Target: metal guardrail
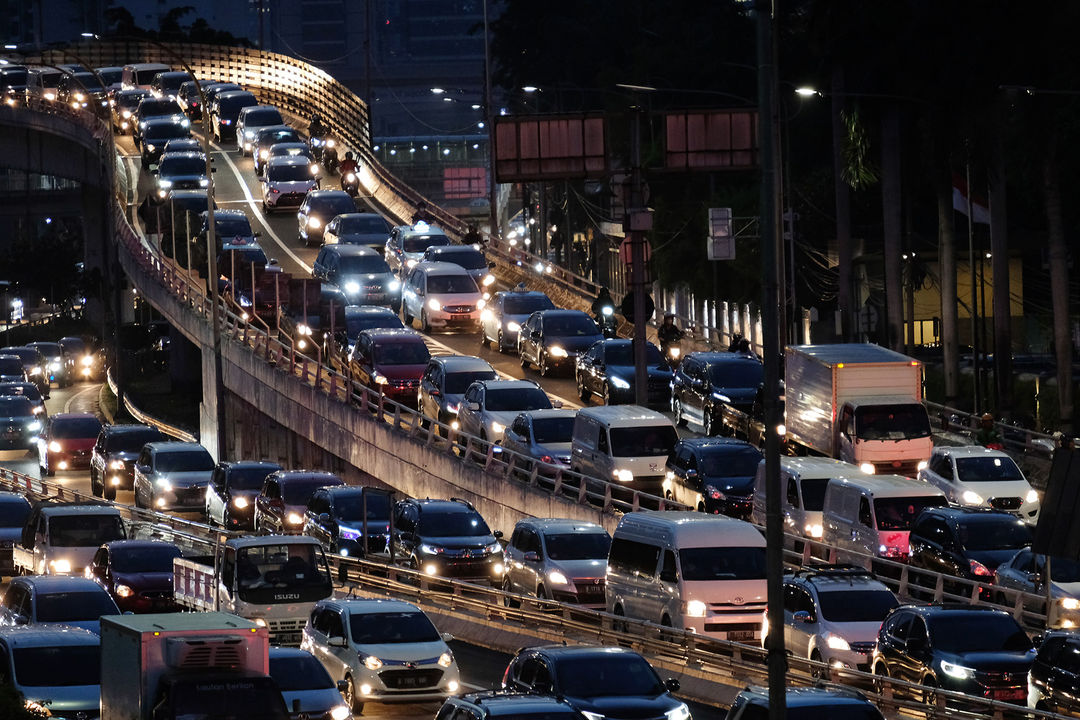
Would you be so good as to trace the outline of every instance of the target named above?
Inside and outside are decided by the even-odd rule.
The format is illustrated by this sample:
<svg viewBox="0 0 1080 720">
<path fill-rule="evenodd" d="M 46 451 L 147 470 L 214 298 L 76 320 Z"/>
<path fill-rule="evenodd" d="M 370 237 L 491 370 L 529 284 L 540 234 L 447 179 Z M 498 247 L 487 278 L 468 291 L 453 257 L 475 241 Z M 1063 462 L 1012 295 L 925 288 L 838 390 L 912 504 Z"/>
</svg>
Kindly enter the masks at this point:
<svg viewBox="0 0 1080 720">
<path fill-rule="evenodd" d="M 129 394 L 125 394 L 123 400 L 126 411 L 139 422 L 156 428 L 168 435 L 184 442 L 198 442 L 198 438 L 193 434 L 157 418 L 141 410 L 132 402 Z M 118 389 L 112 376 L 111 367 L 106 372 L 107 384 L 113 395 L 117 397 Z"/>
</svg>

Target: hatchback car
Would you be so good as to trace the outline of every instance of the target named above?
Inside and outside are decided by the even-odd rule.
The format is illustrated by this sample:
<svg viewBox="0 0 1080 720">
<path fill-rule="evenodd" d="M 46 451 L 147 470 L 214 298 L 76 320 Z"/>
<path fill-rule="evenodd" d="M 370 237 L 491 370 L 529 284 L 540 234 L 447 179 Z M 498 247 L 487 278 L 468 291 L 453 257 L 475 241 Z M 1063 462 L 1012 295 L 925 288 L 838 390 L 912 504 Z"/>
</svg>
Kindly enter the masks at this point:
<svg viewBox="0 0 1080 720">
<path fill-rule="evenodd" d="M 401 306 L 401 284 L 386 264 L 382 256 L 369 247 L 357 245 L 327 245 L 322 248 L 314 261 L 312 273 L 314 277 L 337 286 L 345 295 L 350 304 L 361 305 L 373 304 L 390 306 L 396 310 Z"/>
<path fill-rule="evenodd" d="M 997 567 L 1013 557 L 1017 551 L 1030 545 L 1033 539 L 1031 529 L 1014 515 L 1006 512 L 974 508 L 940 507 L 923 510 L 913 523 L 909 537 L 910 553 L 909 564 L 916 568 L 922 568 L 946 575 L 984 582 L 991 582 Z M 951 591 L 970 594 L 970 586 L 957 584 Z"/>
<path fill-rule="evenodd" d="M 492 532 L 482 517 L 471 504 L 464 500 L 452 498 L 448 500 L 422 499 L 399 500 L 394 509 L 392 543 L 396 561 L 427 575 L 465 579 L 500 586 L 504 571 L 504 561 L 502 547 L 498 540 L 502 535 L 501 531 Z"/>
<path fill-rule="evenodd" d="M 502 587 L 504 591 L 561 602 L 578 604 L 600 610 L 605 609 L 605 589 L 607 561 L 611 538 L 603 528 L 595 523 L 566 519 L 529 518 L 518 521 L 505 551 L 505 571 Z"/>
<path fill-rule="evenodd" d="M 401 309 L 404 323 L 410 327 L 414 318 L 419 319 L 421 330 L 426 333 L 435 328 L 474 331 L 479 330 L 480 314 L 485 304 L 480 291 L 472 277 L 462 267 L 448 263 L 432 263 L 424 262 L 415 266 L 408 274 L 402 285 Z"/>
<path fill-rule="evenodd" d="M 423 222 L 419 222 L 411 226 L 397 226 L 391 229 L 390 235 L 384 246 L 384 255 L 389 266 L 403 278 L 418 264 L 427 248 L 434 246 L 445 246 L 451 244 L 449 239 L 442 230 Z"/>
<path fill-rule="evenodd" d="M 580 399 L 587 403 L 594 395 L 600 397 L 606 405 L 636 403 L 635 381 L 636 377 L 633 341 L 629 339 L 603 339 L 578 356 L 575 366 L 575 378 Z M 649 407 L 666 409 L 670 402 L 670 385 L 673 373 L 657 347 L 652 342 L 646 342 L 647 403 Z"/>
<path fill-rule="evenodd" d="M 118 615 L 120 611 L 110 595 L 105 590 L 92 580 L 82 577 L 33 575 L 12 578 L 0 604 L 0 625 L 49 624 L 60 624 L 73 626 L 99 634 L 100 626 L 99 620 L 102 615 Z"/>
<path fill-rule="evenodd" d="M 188 137 L 190 138 L 179 138 L 171 140 L 165 143 L 164 150 L 164 154 L 176 152 L 177 153 L 190 152 L 199 154 L 205 159 L 204 149 L 201 141 L 196 138 Z"/>
<path fill-rule="evenodd" d="M 686 354 L 675 373 L 671 385 L 671 408 L 677 424 L 683 425 L 688 421 L 701 425 L 707 435 L 717 435 L 723 423 L 723 407 L 728 406 L 749 414 L 753 412 L 756 399 L 763 381 L 763 366 L 760 360 L 737 353 L 697 352 Z"/>
<path fill-rule="evenodd" d="M 202 115 L 202 106 L 199 92 L 199 88 L 194 80 L 189 80 L 182 83 L 178 89 L 175 98 L 189 119 L 194 121 L 199 119 Z M 205 88 L 208 84 L 201 81 L 201 86 Z"/>
<path fill-rule="evenodd" d="M 31 401 L 23 396 L 0 395 L 0 449 L 12 449 L 25 450 L 36 448 L 38 435 L 42 428 L 43 422 L 34 411 L 34 407 Z"/>
<path fill-rule="evenodd" d="M 92 413 L 60 413 L 51 416 L 46 420 L 45 425 L 38 437 L 38 447 L 39 465 L 42 476 L 53 476 L 57 470 L 87 469 L 90 465 L 92 450 L 102 426 L 100 420 Z"/>
<path fill-rule="evenodd" d="M 441 423 L 457 428 L 457 419 L 462 399 L 467 388 L 474 382 L 480 380 L 493 380 L 497 378 L 497 373 L 487 361 L 471 356 L 450 355 L 431 357 L 421 379 L 418 398 L 418 408 L 424 416 L 437 419 Z"/>
<path fill-rule="evenodd" d="M 987 507 L 1010 512 L 1022 518 L 1026 523 L 1034 525 L 1037 521 L 1040 502 L 1039 494 L 1031 486 L 1013 459 L 1005 452 L 980 446 L 940 447 L 934 449 L 925 468 L 919 471 L 918 477 L 943 491 L 951 503 L 975 507 Z"/>
<path fill-rule="evenodd" d="M 253 107 L 259 104 L 255 95 L 234 85 L 234 89 L 223 89 L 216 93 L 206 90 L 207 100 L 210 105 L 210 131 L 215 139 L 219 144 L 227 140 L 235 140 L 237 120 L 241 111 L 248 107 Z"/>
<path fill-rule="evenodd" d="M 268 105 L 254 105 L 242 108 L 239 112 L 235 126 L 236 140 L 236 149 L 246 156 L 251 153 L 257 130 L 261 128 L 275 126 L 281 126 L 286 125 L 280 112 L 276 107 Z"/>
<path fill-rule="evenodd" d="M 142 100 L 153 96 L 148 90 L 140 89 L 119 90 L 113 95 L 112 108 L 112 123 L 114 131 L 121 134 L 132 134 L 134 127 L 134 114 Z"/>
<path fill-rule="evenodd" d="M 365 555 L 364 538 L 367 532 L 367 552 L 382 553 L 387 550 L 391 505 L 389 492 L 378 488 L 342 485 L 318 488 L 308 502 L 303 534 L 317 539 L 331 552 L 342 556 L 361 557 Z"/>
<path fill-rule="evenodd" d="M 371 247 L 377 251 L 382 252 L 391 229 L 389 223 L 380 215 L 376 213 L 347 213 L 335 217 L 325 229 L 323 243 L 328 244 L 338 244 L 361 245 Z"/>
<path fill-rule="evenodd" d="M 668 459 L 663 487 L 665 496 L 703 512 L 727 515 L 748 520 L 752 512 L 756 476 L 763 456 L 760 450 L 745 441 L 727 438 L 690 438 L 677 441 Z"/>
<path fill-rule="evenodd" d="M 504 448 L 529 458 L 539 465 L 538 469 L 541 475 L 549 475 L 558 470 L 568 470 L 570 463 L 573 429 L 577 411 L 570 409 L 541 409 L 519 413 L 505 429 L 501 443 Z M 525 470 L 531 471 L 531 466 Z"/>
<path fill-rule="evenodd" d="M 327 720 L 347 720 L 350 716 L 349 708 L 344 703 L 341 692 L 323 665 L 311 652 L 298 648 L 272 646 L 269 650 L 269 674 L 280 691 L 286 707 L 293 713 L 305 718 L 317 718 Z"/>
<path fill-rule="evenodd" d="M 303 470 L 280 470 L 268 475 L 264 481 L 263 486 L 255 501 L 254 525 L 256 530 L 263 533 L 279 534 L 302 533 L 304 526 L 305 514 L 308 503 L 318 488 L 344 485 L 343 481 L 336 475 L 326 472 Z"/>
<path fill-rule="evenodd" d="M 103 425 L 93 447 L 90 463 L 91 494 L 108 499 L 115 499 L 117 490 L 121 488 L 129 490 L 134 488 L 134 464 L 144 445 L 151 442 L 167 441 L 169 438 L 156 428 L 142 424 Z"/>
<path fill-rule="evenodd" d="M 485 441 L 497 443 L 501 440 L 506 429 L 521 412 L 554 408 L 551 400 L 540 386 L 533 380 L 510 380 L 496 379 L 476 381 L 466 389 L 458 415 L 461 432 L 479 437 Z"/>
<path fill-rule="evenodd" d="M 458 667 L 453 655 L 446 643 L 453 638 L 447 634 L 440 634 L 427 616 L 414 605 L 398 599 L 324 599 L 316 604 L 303 631 L 301 647 L 316 656 L 334 680 L 344 682 L 344 701 L 354 714 L 360 714 L 366 702 L 425 702 L 443 699 L 458 692 L 461 686 Z"/>
<path fill-rule="evenodd" d="M 332 221 L 337 215 L 356 212 L 356 203 L 349 194 L 341 190 L 319 190 L 310 191 L 303 200 L 297 213 L 299 238 L 308 246 L 321 243 L 326 225 Z"/>
<path fill-rule="evenodd" d="M 1020 597 L 1024 609 L 1039 613 L 1048 612 L 1047 627 L 1057 629 L 1080 629 L 1080 562 L 1064 556 L 1051 556 L 1050 569 L 1050 589 L 1045 585 L 1046 569 L 1045 556 L 1025 547 L 997 568 L 993 580 L 995 586 L 1012 589 L 1027 594 Z M 998 605 L 1015 606 L 1016 594 L 995 591 L 993 598 Z M 1053 601 L 1047 610 L 1045 599 L 1048 595 Z"/>
<path fill-rule="evenodd" d="M 502 689 L 562 697 L 586 717 L 601 718 L 608 720 L 629 720 L 633 718 L 667 718 L 671 720 L 690 720 L 691 716 L 686 704 L 671 695 L 681 687 L 675 678 L 662 681 L 648 662 L 635 651 L 619 647 L 577 646 L 545 646 L 522 649 L 512 658 L 505 671 L 502 682 Z"/>
<path fill-rule="evenodd" d="M 165 144 L 172 139 L 190 137 L 190 132 L 186 118 L 182 123 L 170 118 L 161 118 L 148 120 L 141 131 L 142 140 L 141 149 L 141 162 L 143 169 L 149 169 L 151 165 L 157 163 L 163 153 Z"/>
<path fill-rule="evenodd" d="M 318 173 L 316 161 L 308 144 L 303 142 L 279 142 L 270 146 L 268 150 L 267 157 L 261 161 L 264 166 L 269 159 L 277 157 L 302 157 L 307 159 L 312 166 L 312 174 L 314 175 Z"/>
<path fill-rule="evenodd" d="M 882 713 L 877 707 L 858 691 L 846 688 L 830 687 L 790 687 L 785 690 L 786 720 L 818 720 L 822 718 L 842 718 L 846 720 L 884 720 Z M 750 686 L 738 694 L 727 712 L 726 720 L 766 720 L 769 716 L 769 688 Z"/>
<path fill-rule="evenodd" d="M 443 262 L 457 265 L 466 271 L 482 291 L 493 286 L 496 277 L 489 271 L 494 267 L 494 263 L 488 261 L 483 252 L 470 245 L 445 245 L 428 247 L 425 251 L 419 262 Z"/>
<path fill-rule="evenodd" d="M 61 626 L 18 626 L 0 628 L 0 682 L 29 707 L 47 708 L 46 712 L 53 717 L 88 718 L 98 716 L 100 708 L 100 687 L 101 665 L 100 640 L 97 634 L 85 630 Z"/>
<path fill-rule="evenodd" d="M 218 463 L 214 469 L 205 497 L 205 512 L 208 523 L 232 530 L 255 530 L 254 518 L 256 498 L 262 489 L 267 476 L 283 469 L 277 463 L 261 461 L 224 461 Z"/>
<path fill-rule="evenodd" d="M 270 157 L 266 163 L 266 168 L 260 180 L 262 193 L 262 210 L 267 213 L 286 208 L 297 208 L 301 206 L 309 192 L 318 188 L 318 180 L 310 162 L 306 157 L 296 156 Z"/>
<path fill-rule="evenodd" d="M 33 412 L 40 420 L 44 421 L 48 414 L 45 405 L 45 400 L 36 384 L 28 382 L 0 382 L 0 396 L 20 396 L 25 397 L 30 400 Z"/>
<path fill-rule="evenodd" d="M 214 468 L 213 458 L 205 448 L 197 443 L 177 442 L 154 442 L 143 446 L 134 466 L 134 503 L 136 507 L 158 510 L 203 510 L 205 501 L 205 492 Z"/>
<path fill-rule="evenodd" d="M 75 374 L 74 359 L 65 355 L 59 343 L 55 342 L 36 341 L 27 343 L 27 347 L 36 349 L 43 357 L 45 361 L 45 369 L 50 381 L 57 383 L 59 387 L 65 387 L 73 384 Z"/>
<path fill-rule="evenodd" d="M 573 368 L 579 354 L 584 352 L 595 343 L 603 339 L 601 330 L 590 316 L 583 311 L 558 309 L 534 312 L 522 326 L 518 339 L 518 353 L 523 369 L 534 363 L 543 377 L 552 370 L 566 367 Z"/>
<path fill-rule="evenodd" d="M 527 291 L 523 284 L 513 290 L 496 292 L 486 305 L 481 314 L 481 345 L 488 346 L 493 342 L 501 353 L 516 353 L 518 336 L 521 326 L 533 312 L 551 309 L 555 309 L 555 305 L 546 294 L 538 291 Z"/>
<path fill-rule="evenodd" d="M 265 166 L 271 155 L 271 147 L 279 143 L 286 143 L 294 145 L 303 145 L 301 135 L 294 129 L 285 125 L 259 128 L 255 133 L 252 143 L 252 151 L 253 163 L 256 175 L 262 175 Z"/>
<path fill-rule="evenodd" d="M 411 329 L 396 330 L 366 330 L 359 333 L 350 355 L 350 372 L 358 382 L 382 393 L 391 400 L 413 408 L 417 400 L 420 380 L 431 356 L 422 336 Z"/>
<path fill-rule="evenodd" d="M 181 556 L 181 550 L 172 543 L 156 540 L 118 540 L 102 544 L 85 570 L 85 575 L 106 590 L 123 612 L 145 613 L 150 612 L 170 612 L 176 609 L 173 599 L 173 560 Z"/>
<path fill-rule="evenodd" d="M 150 195 L 151 201 L 159 204 L 165 202 L 173 190 L 186 190 L 207 188 L 210 184 L 205 157 L 202 153 L 192 152 L 170 152 L 161 154 L 157 167 L 153 173 L 156 179 L 156 192 Z"/>
<path fill-rule="evenodd" d="M 380 306 L 346 306 L 345 311 L 345 327 L 348 350 L 351 351 L 360 333 L 365 330 L 394 329 L 405 329 L 397 313 L 391 308 Z"/>
</svg>

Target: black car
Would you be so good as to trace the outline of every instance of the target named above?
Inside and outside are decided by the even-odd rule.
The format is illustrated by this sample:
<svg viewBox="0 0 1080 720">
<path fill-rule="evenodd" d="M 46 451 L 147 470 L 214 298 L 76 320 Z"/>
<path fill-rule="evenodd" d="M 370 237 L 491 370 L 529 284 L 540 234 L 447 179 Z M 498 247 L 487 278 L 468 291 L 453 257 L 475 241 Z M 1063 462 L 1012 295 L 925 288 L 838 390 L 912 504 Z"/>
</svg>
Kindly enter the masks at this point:
<svg viewBox="0 0 1080 720">
<path fill-rule="evenodd" d="M 119 424 L 117 425 L 106 425 L 101 428 L 93 448 L 90 461 L 90 473 L 91 489 L 94 496 L 115 499 L 118 487 L 128 490 L 133 489 L 134 473 L 134 464 L 145 443 L 165 441 L 171 439 L 156 428 L 143 424 Z"/>
<path fill-rule="evenodd" d="M 667 476 L 665 480 L 665 495 L 704 512 L 748 519 L 752 511 L 755 476 L 763 456 L 760 450 L 745 441 L 728 438 L 694 438 L 678 440 L 667 461 Z"/>
<path fill-rule="evenodd" d="M 858 691 L 845 688 L 792 687 L 785 690 L 786 720 L 821 720 L 826 717 L 835 720 L 883 720 L 883 716 L 876 706 Z M 769 688 L 751 686 L 739 693 L 728 710 L 725 720 L 769 720 Z"/>
<path fill-rule="evenodd" d="M 200 118 L 202 114 L 202 107 L 200 101 L 199 88 L 195 80 L 188 80 L 181 84 L 176 94 L 175 98 L 189 119 L 196 120 Z M 207 83 L 202 83 L 204 87 Z"/>
<path fill-rule="evenodd" d="M 923 687 L 920 699 L 925 702 L 934 701 L 936 688 L 964 693 L 975 697 L 1022 704 L 1027 698 L 1027 678 L 1035 653 L 1030 638 L 1014 618 L 1004 611 L 981 606 L 939 604 L 923 606 L 906 605 L 896 608 L 882 624 L 871 662 L 873 674 L 910 682 Z"/>
<path fill-rule="evenodd" d="M 444 424 L 456 424 L 458 414 L 465 392 L 474 381 L 497 379 L 497 373 L 488 362 L 480 358 L 471 356 L 445 355 L 432 357 L 429 361 L 420 382 L 418 402 L 419 409 L 424 416 L 435 419 Z"/>
<path fill-rule="evenodd" d="M 387 550 L 391 504 L 389 492 L 378 488 L 359 486 L 331 486 L 316 490 L 308 502 L 305 518 L 304 534 L 316 538 L 331 552 L 347 557 L 365 556 L 363 539 L 366 531 L 368 552 L 381 553 Z"/>
<path fill-rule="evenodd" d="M 283 469 L 277 463 L 261 461 L 225 461 L 217 463 L 206 491 L 205 504 L 205 513 L 209 524 L 221 526 L 228 530 L 255 530 L 254 519 L 255 501 L 269 475 Z"/>
<path fill-rule="evenodd" d="M 534 312 L 521 327 L 518 338 L 518 352 L 522 368 L 535 364 L 542 376 L 547 376 L 551 369 L 559 367 L 574 367 L 579 354 L 585 351 L 595 343 L 603 339 L 601 330 L 589 315 L 579 310 L 554 309 Z"/>
<path fill-rule="evenodd" d="M 502 681 L 502 689 L 560 697 L 588 718 L 611 720 L 627 720 L 641 718 L 667 718 L 671 720 L 686 720 L 691 716 L 686 704 L 671 695 L 681 687 L 676 679 L 661 680 L 649 663 L 635 651 L 619 647 L 569 646 L 544 646 L 521 649 L 509 663 Z"/>
<path fill-rule="evenodd" d="M 583 716 L 572 707 L 565 699 L 528 693 L 522 693 L 491 691 L 484 691 L 457 697 L 451 697 L 446 700 L 436 716 L 436 720 L 523 720 L 585 720 Z"/>
<path fill-rule="evenodd" d="M 47 416 L 47 411 L 45 405 L 45 401 L 37 385 L 30 382 L 0 382 L 0 396 L 9 395 L 23 396 L 29 399 L 33 407 L 33 412 L 43 421 Z"/>
<path fill-rule="evenodd" d="M 243 108 L 260 104 L 253 93 L 236 88 L 224 90 L 214 94 L 207 93 L 207 102 L 211 103 L 210 112 L 210 130 L 218 144 L 227 139 L 231 140 L 235 139 L 235 127 L 240 112 Z"/>
<path fill-rule="evenodd" d="M 298 237 L 308 246 L 322 242 L 325 227 L 337 215 L 356 212 L 356 203 L 349 194 L 340 190 L 314 190 L 307 193 L 297 213 L 298 223 Z"/>
<path fill-rule="evenodd" d="M 26 396 L 0 396 L 0 449 L 20 449 L 27 450 L 36 446 L 38 433 L 43 425 L 42 421 L 34 412 L 32 403 Z"/>
<path fill-rule="evenodd" d="M 152 93 L 143 89 L 129 89 L 119 91 L 114 94 L 112 100 L 112 123 L 114 131 L 121 134 L 133 133 L 135 124 L 134 114 L 143 99 L 152 97 Z"/>
<path fill-rule="evenodd" d="M 380 306 L 345 306 L 345 324 L 348 346 L 350 351 L 361 331 L 371 329 L 404 329 L 404 325 L 399 316 L 392 308 Z"/>
<path fill-rule="evenodd" d="M 1075 716 L 1080 710 L 1080 636 L 1073 632 L 1059 632 L 1048 632 L 1042 639 L 1028 676 L 1028 707 L 1033 709 L 1071 715 Z"/>
<path fill-rule="evenodd" d="M 190 122 L 174 99 L 164 98 L 158 98 L 151 96 L 140 101 L 133 116 L 133 139 L 137 148 L 143 141 L 145 130 L 149 123 L 156 120 L 168 120 L 182 125 L 186 128 L 190 128 Z"/>
<path fill-rule="evenodd" d="M 141 129 L 141 164 L 144 169 L 149 169 L 151 165 L 156 163 L 163 153 L 165 144 L 172 139 L 190 137 L 189 122 L 185 119 L 182 123 L 170 117 L 149 119 Z"/>
<path fill-rule="evenodd" d="M 996 569 L 1015 555 L 1018 550 L 1033 543 L 1031 528 L 1012 513 L 984 508 L 958 507 L 937 507 L 923 510 L 914 522 L 909 537 L 911 566 L 949 575 L 987 583 L 992 582 Z M 967 586 L 962 585 L 954 591 L 968 594 Z"/>
<path fill-rule="evenodd" d="M 300 135 L 294 128 L 284 126 L 260 128 L 256 132 L 252 144 L 252 153 L 254 168 L 257 175 L 262 175 L 266 162 L 270 156 L 270 149 L 274 144 L 285 143 L 302 144 L 303 140 Z"/>
<path fill-rule="evenodd" d="M 468 579 L 490 583 L 500 587 L 503 574 L 503 550 L 498 540 L 502 532 L 492 532 L 485 521 L 471 504 L 463 500 L 452 498 L 448 500 L 426 499 L 409 499 L 398 502 L 394 509 L 392 542 L 396 560 L 427 575 Z"/>
<path fill-rule="evenodd" d="M 25 346 L 9 346 L 0 349 L 0 355 L 14 355 L 19 357 L 27 378 L 38 387 L 43 396 L 47 399 L 50 397 L 50 389 L 51 385 L 46 367 L 47 364 L 45 358 L 37 348 Z"/>
<path fill-rule="evenodd" d="M 685 356 L 674 375 L 671 385 L 671 408 L 677 424 L 682 425 L 689 421 L 702 425 L 707 435 L 716 435 L 723 423 L 723 408 L 727 406 L 752 415 L 763 380 L 763 366 L 760 360 L 737 353 L 707 352 L 695 352 Z"/>
<path fill-rule="evenodd" d="M 606 405 L 635 403 L 635 363 L 633 341 L 629 339 L 604 339 L 594 344 L 577 358 L 575 374 L 579 397 L 584 402 L 588 402 L 593 395 L 600 396 Z M 649 407 L 666 409 L 670 401 L 670 385 L 673 373 L 657 347 L 649 341 L 646 345 L 647 380 L 647 403 Z"/>
<path fill-rule="evenodd" d="M 335 217 L 326 228 L 325 239 L 326 244 L 335 243 L 369 246 L 377 251 L 383 251 L 387 239 L 390 233 L 391 227 L 387 221 L 380 215 L 376 213 L 346 213 Z"/>
<path fill-rule="evenodd" d="M 35 348 L 42 354 L 46 363 L 45 370 L 50 382 L 56 382 L 60 388 L 71 385 L 74 381 L 75 372 L 74 359 L 65 355 L 61 346 L 56 342 L 37 341 L 27 343 L 27 347 Z"/>
</svg>

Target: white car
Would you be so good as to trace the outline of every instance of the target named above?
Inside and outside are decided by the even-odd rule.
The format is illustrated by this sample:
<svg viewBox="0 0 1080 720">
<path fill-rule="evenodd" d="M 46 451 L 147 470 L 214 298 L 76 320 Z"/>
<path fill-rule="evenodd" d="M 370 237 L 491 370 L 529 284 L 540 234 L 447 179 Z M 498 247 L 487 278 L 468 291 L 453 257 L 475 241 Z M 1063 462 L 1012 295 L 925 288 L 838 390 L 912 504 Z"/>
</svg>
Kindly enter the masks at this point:
<svg viewBox="0 0 1080 720">
<path fill-rule="evenodd" d="M 406 327 L 411 325 L 413 318 L 419 318 L 422 332 L 430 332 L 433 327 L 446 329 L 461 328 L 474 332 L 479 330 L 481 313 L 485 303 L 477 284 L 464 268 L 452 263 L 425 263 L 417 264 L 410 272 L 402 288 L 401 310 Z"/>
<path fill-rule="evenodd" d="M 943 447 L 935 448 L 925 468 L 917 474 L 920 479 L 942 490 L 952 504 L 977 507 L 989 507 L 1014 513 L 1028 524 L 1035 524 L 1039 515 L 1040 498 L 1011 457 L 1003 451 L 977 446 Z"/>
<path fill-rule="evenodd" d="M 243 155 L 250 154 L 257 129 L 271 126 L 286 125 L 278 108 L 268 105 L 256 105 L 242 108 L 239 114 L 236 125 L 236 137 L 237 149 Z"/>
<path fill-rule="evenodd" d="M 283 208 L 296 208 L 300 207 L 309 191 L 318 187 L 317 167 L 312 164 L 309 159 L 303 156 L 278 156 L 267 159 L 265 171 L 259 179 L 262 191 L 262 208 L 266 213 Z"/>
<path fill-rule="evenodd" d="M 553 409 L 553 404 L 542 388 L 533 380 L 497 379 L 475 381 L 467 389 L 459 406 L 458 419 L 461 432 L 479 437 L 488 442 L 500 443 L 507 428 L 522 411 Z"/>
<path fill-rule="evenodd" d="M 301 647 L 317 657 L 334 680 L 343 682 L 344 700 L 354 714 L 359 714 L 366 702 L 427 702 L 444 699 L 461 689 L 458 666 L 447 644 L 453 636 L 439 633 L 428 617 L 414 605 L 397 599 L 324 599 L 315 605 L 302 635 Z"/>
</svg>

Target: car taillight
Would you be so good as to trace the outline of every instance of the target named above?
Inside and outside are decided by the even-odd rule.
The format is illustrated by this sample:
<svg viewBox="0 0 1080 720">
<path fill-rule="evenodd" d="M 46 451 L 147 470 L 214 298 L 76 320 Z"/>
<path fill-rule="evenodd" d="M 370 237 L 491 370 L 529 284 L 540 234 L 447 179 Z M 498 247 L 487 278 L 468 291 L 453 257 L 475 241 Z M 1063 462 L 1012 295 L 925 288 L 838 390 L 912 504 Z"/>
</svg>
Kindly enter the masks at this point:
<svg viewBox="0 0 1080 720">
<path fill-rule="evenodd" d="M 971 571 L 973 574 L 979 577 L 993 577 L 994 572 L 981 563 L 975 560 L 970 560 L 969 563 Z"/>
</svg>

